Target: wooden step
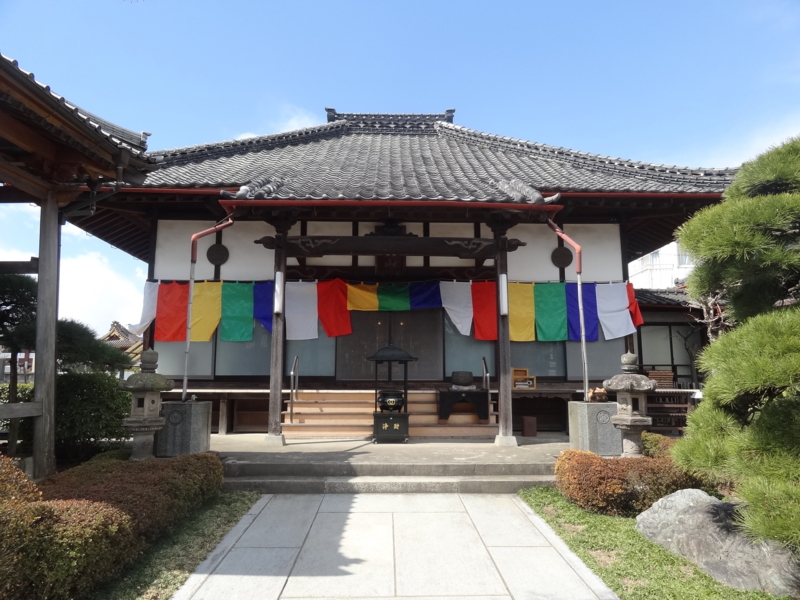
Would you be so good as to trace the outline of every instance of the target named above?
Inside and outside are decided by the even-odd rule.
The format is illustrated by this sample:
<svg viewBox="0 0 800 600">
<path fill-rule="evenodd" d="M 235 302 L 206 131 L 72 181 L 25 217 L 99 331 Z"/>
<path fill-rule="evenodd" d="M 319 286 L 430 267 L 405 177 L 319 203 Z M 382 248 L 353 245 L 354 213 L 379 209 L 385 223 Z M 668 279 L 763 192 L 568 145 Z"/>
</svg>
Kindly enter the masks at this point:
<svg viewBox="0 0 800 600">
<path fill-rule="evenodd" d="M 493 437 L 499 434 L 499 425 L 495 424 L 459 424 L 429 425 L 426 424 L 422 425 L 409 425 L 409 435 L 412 437 Z"/>
<path fill-rule="evenodd" d="M 374 401 L 367 402 L 343 400 L 339 401 L 302 400 L 294 402 L 294 413 L 302 412 L 309 413 L 313 412 L 322 413 L 326 413 L 341 412 L 345 413 L 366 412 L 371 414 L 375 410 Z M 409 412 L 434 412 L 438 409 L 435 402 L 425 401 L 415 401 L 413 400 L 409 402 Z"/>
<path fill-rule="evenodd" d="M 347 400 L 355 401 L 374 402 L 375 396 L 375 390 L 298 390 L 297 395 L 298 400 L 340 401 Z M 409 390 L 408 395 L 410 401 L 421 401 L 436 402 L 437 398 L 437 393 L 433 391 L 417 391 Z"/>
<path fill-rule="evenodd" d="M 287 423 L 282 423 L 282 430 L 285 436 L 293 438 L 304 437 L 353 438 L 371 438 L 373 430 L 373 425 L 371 421 L 369 424 L 353 423 L 322 424 L 318 423 L 309 424 Z"/>
<path fill-rule="evenodd" d="M 295 410 L 291 423 L 288 410 L 282 413 L 284 424 L 306 424 L 317 423 L 322 424 L 373 423 L 373 414 L 371 410 L 367 412 L 312 412 Z M 440 424 L 437 411 L 425 411 L 423 412 L 409 412 L 409 421 L 410 425 L 421 424 Z M 480 424 L 476 413 L 462 413 L 460 414 L 451 414 L 447 425 L 462 424 Z M 496 423 L 497 415 L 493 412 L 490 416 L 490 423 Z"/>
</svg>

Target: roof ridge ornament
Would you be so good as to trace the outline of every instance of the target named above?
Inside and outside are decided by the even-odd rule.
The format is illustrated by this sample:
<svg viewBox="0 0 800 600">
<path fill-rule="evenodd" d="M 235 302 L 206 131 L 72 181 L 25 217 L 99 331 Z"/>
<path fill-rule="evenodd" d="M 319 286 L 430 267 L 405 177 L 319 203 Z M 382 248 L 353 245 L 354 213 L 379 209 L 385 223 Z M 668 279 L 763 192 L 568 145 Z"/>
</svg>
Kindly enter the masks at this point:
<svg viewBox="0 0 800 600">
<path fill-rule="evenodd" d="M 327 118 L 328 124 L 337 121 L 360 122 L 390 123 L 394 124 L 401 123 L 431 123 L 439 121 L 453 123 L 455 109 L 447 109 L 442 113 L 338 113 L 335 108 L 330 108 L 326 107 Z"/>
<path fill-rule="evenodd" d="M 539 191 L 517 179 L 512 179 L 509 181 L 493 181 L 494 185 L 501 191 L 507 194 L 516 202 L 531 204 L 551 204 L 559 201 L 562 196 L 558 193 L 545 199 Z"/>
</svg>

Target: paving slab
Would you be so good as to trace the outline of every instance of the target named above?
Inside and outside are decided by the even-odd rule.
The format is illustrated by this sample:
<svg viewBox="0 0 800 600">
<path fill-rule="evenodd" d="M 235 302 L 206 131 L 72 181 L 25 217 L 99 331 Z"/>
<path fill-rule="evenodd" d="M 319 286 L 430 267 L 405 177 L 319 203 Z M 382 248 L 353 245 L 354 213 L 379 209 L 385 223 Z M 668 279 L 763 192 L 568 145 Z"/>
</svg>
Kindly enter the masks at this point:
<svg viewBox="0 0 800 600">
<path fill-rule="evenodd" d="M 548 542 L 528 518 L 507 495 L 495 494 L 463 494 L 461 499 L 469 514 L 484 543 L 487 547 L 496 546 L 549 546 Z"/>
<path fill-rule="evenodd" d="M 394 595 L 394 572 L 392 538 L 392 515 L 387 513 L 319 513 L 313 525 L 285 588 L 282 598 L 302 597 L 349 596 L 377 597 Z"/>
<path fill-rule="evenodd" d="M 323 495 L 278 495 L 273 498 L 263 509 L 236 544 L 236 548 L 301 548 L 323 499 Z"/>
<path fill-rule="evenodd" d="M 572 568 L 566 563 L 558 552 L 553 547 L 491 547 L 489 551 L 513 597 L 518 599 L 533 600 L 598 600 L 598 597 Z"/>
<path fill-rule="evenodd" d="M 514 494 L 308 494 L 263 496 L 228 534 L 171 600 L 289 600 L 374 600 L 396 598 L 426 600 L 618 600 L 617 596 L 575 555 L 542 519 Z"/>
<path fill-rule="evenodd" d="M 399 596 L 449 595 L 494 595 L 503 594 L 507 591 L 492 562 L 491 558 L 466 513 L 400 513 L 394 515 L 397 591 Z"/>
<path fill-rule="evenodd" d="M 326 495 L 318 512 L 347 513 L 375 512 L 384 513 L 395 513 L 418 512 L 432 513 L 445 512 L 464 512 L 465 508 L 458 494 L 385 494 L 336 494 Z"/>
<path fill-rule="evenodd" d="M 218 600 L 222 598 L 241 600 L 278 600 L 298 551 L 297 549 L 281 548 L 257 548 L 239 549 L 235 548 L 230 551 L 222 562 L 192 597 L 192 600 Z"/>
</svg>

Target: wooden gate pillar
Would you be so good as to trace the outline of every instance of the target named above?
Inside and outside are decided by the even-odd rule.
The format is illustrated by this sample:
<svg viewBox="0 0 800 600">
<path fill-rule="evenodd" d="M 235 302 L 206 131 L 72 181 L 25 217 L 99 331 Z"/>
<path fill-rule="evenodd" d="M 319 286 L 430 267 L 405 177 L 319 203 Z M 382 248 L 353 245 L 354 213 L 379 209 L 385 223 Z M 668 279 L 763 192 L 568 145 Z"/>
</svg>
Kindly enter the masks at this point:
<svg viewBox="0 0 800 600">
<path fill-rule="evenodd" d="M 508 295 L 507 284 L 507 251 L 516 249 L 517 245 L 510 247 L 509 240 L 506 236 L 508 230 L 517 224 L 517 217 L 506 211 L 497 211 L 487 214 L 487 223 L 493 232 L 498 245 L 495 265 L 497 288 L 497 333 L 498 337 L 497 344 L 496 366 L 498 374 L 498 391 L 499 433 L 496 437 L 495 444 L 499 446 L 517 446 L 516 439 L 513 435 L 512 420 L 512 392 L 510 332 L 508 310 L 505 315 L 501 309 L 501 294 L 507 304 Z"/>
<path fill-rule="evenodd" d="M 495 234 L 499 247 L 495 263 L 496 270 L 498 318 L 497 329 L 497 353 L 498 389 L 499 433 L 496 437 L 495 444 L 499 446 L 517 446 L 516 439 L 513 435 L 512 424 L 512 392 L 510 332 L 508 310 L 505 315 L 501 309 L 501 295 L 507 304 L 508 290 L 502 290 L 502 286 L 507 286 L 507 237 Z"/>
<path fill-rule="evenodd" d="M 281 425 L 282 398 L 284 362 L 285 336 L 284 306 L 277 310 L 278 307 L 273 307 L 271 351 L 268 434 L 265 440 L 268 445 L 285 445 Z M 285 299 L 286 245 L 286 232 L 278 232 L 275 237 L 274 264 L 275 298 Z"/>
<path fill-rule="evenodd" d="M 49 192 L 41 202 L 36 329 L 36 364 L 34 380 L 34 402 L 40 403 L 42 414 L 34 418 L 33 463 L 33 476 L 36 481 L 55 474 L 54 431 L 56 360 L 56 332 L 59 272 L 59 253 L 60 231 L 58 208 L 55 193 Z"/>
</svg>

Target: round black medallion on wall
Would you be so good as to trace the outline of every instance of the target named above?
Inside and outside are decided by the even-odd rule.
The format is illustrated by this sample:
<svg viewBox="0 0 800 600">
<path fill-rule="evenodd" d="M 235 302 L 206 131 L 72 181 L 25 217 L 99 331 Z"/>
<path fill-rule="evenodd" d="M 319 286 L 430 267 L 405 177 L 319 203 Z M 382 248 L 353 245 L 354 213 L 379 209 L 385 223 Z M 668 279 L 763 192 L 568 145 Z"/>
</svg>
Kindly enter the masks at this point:
<svg viewBox="0 0 800 600">
<path fill-rule="evenodd" d="M 227 247 L 220 243 L 215 243 L 208 248 L 207 253 L 207 258 L 210 263 L 216 266 L 224 264 L 229 259 L 229 251 Z"/>
<path fill-rule="evenodd" d="M 573 261 L 573 253 L 566 247 L 559 247 L 554 249 L 551 255 L 551 260 L 554 265 L 560 269 L 568 267 Z"/>
</svg>

